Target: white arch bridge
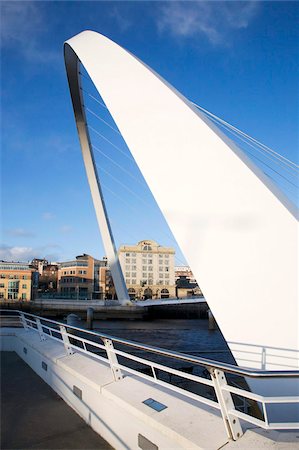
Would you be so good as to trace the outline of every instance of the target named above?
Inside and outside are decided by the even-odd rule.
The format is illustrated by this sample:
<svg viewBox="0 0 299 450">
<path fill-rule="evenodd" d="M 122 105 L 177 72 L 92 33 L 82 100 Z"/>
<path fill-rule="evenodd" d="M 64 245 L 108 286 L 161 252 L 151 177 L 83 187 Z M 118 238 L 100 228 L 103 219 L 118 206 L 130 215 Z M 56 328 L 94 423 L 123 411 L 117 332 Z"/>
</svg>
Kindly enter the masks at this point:
<svg viewBox="0 0 299 450">
<path fill-rule="evenodd" d="M 118 297 L 125 303 L 130 301 L 118 259 L 104 202 L 99 178 L 96 170 L 84 106 L 80 67 L 84 66 L 95 87 L 100 94 L 129 148 L 197 279 L 208 303 L 237 361 L 255 367 L 261 367 L 260 352 L 264 349 L 273 356 L 267 358 L 266 369 L 297 368 L 299 363 L 299 325 L 297 279 L 297 213 L 294 207 L 271 180 L 242 150 L 223 134 L 207 116 L 137 58 L 104 36 L 90 31 L 86 31 L 65 42 L 65 62 L 76 122 L 89 184 L 100 229 Z M 176 182 L 180 177 L 186 153 L 192 162 L 182 191 Z M 156 168 L 158 161 L 160 167 L 171 167 L 167 177 L 156 177 Z M 277 164 L 286 163 L 289 171 L 299 169 L 296 165 L 280 155 Z M 279 306 L 282 298 L 284 302 L 283 316 Z M 282 332 L 277 333 L 277 324 Z"/>
</svg>

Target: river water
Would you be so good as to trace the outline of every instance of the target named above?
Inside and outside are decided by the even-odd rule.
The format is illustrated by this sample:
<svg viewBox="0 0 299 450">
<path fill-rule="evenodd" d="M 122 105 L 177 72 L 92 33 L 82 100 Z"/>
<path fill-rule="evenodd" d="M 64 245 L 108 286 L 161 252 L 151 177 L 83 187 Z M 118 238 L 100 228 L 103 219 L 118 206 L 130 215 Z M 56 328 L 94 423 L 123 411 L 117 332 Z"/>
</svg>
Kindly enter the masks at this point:
<svg viewBox="0 0 299 450">
<path fill-rule="evenodd" d="M 186 320 L 164 319 L 157 319 L 150 321 L 135 321 L 126 320 L 104 321 L 94 321 L 94 331 L 157 347 L 178 352 L 186 353 L 223 362 L 234 363 L 234 360 L 224 339 L 219 329 L 213 330 L 208 330 L 208 320 L 204 319 Z"/>
</svg>

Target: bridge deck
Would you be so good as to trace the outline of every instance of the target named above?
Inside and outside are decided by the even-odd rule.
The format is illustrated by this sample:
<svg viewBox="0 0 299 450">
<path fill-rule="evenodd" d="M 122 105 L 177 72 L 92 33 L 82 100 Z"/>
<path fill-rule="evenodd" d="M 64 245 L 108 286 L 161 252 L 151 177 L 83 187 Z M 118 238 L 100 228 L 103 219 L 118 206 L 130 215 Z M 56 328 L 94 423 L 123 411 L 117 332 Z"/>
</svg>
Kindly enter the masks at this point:
<svg viewBox="0 0 299 450">
<path fill-rule="evenodd" d="M 1 431 L 1 448 L 6 449 L 89 449 L 113 449 L 110 445 L 96 433 L 26 364 L 13 352 L 1 352 L 1 390 L 2 398 Z"/>
</svg>

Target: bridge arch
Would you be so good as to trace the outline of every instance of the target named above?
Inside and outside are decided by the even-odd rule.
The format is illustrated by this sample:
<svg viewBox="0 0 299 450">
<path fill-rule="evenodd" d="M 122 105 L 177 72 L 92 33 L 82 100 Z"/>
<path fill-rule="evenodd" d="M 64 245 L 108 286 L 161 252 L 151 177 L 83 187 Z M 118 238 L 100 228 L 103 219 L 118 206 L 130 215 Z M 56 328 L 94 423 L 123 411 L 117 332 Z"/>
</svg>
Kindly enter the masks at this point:
<svg viewBox="0 0 299 450">
<path fill-rule="evenodd" d="M 294 208 L 255 164 L 183 96 L 134 56 L 107 38 L 91 31 L 85 31 L 65 43 L 65 55 L 68 77 L 79 135 L 87 172 L 93 163 L 92 155 L 88 154 L 89 145 L 82 102 L 78 69 L 80 59 L 102 97 L 145 178 L 177 241 L 202 288 L 203 293 L 237 361 L 252 367 L 272 369 L 298 366 L 299 332 L 297 276 L 298 271 L 297 224 Z M 109 244 L 107 254 L 115 284 L 123 291 L 123 297 L 128 299 L 128 294 L 122 286 L 124 282 L 118 263 L 113 245 Z M 181 179 L 186 153 L 192 162 L 189 166 L 183 192 L 177 180 Z M 98 181 L 94 175 L 89 180 L 95 204 L 101 199 L 95 188 Z M 163 167 L 172 166 L 167 177 L 156 177 L 157 162 Z M 104 240 L 109 238 L 110 229 L 107 220 L 101 231 Z M 282 321 L 279 305 L 284 300 L 284 316 Z M 99 221 L 104 213 L 96 207 Z M 277 323 L 281 324 L 281 333 L 277 333 Z M 278 354 L 273 355 L 272 349 L 277 349 Z M 249 353 L 254 355 L 249 361 L 247 357 Z"/>
</svg>

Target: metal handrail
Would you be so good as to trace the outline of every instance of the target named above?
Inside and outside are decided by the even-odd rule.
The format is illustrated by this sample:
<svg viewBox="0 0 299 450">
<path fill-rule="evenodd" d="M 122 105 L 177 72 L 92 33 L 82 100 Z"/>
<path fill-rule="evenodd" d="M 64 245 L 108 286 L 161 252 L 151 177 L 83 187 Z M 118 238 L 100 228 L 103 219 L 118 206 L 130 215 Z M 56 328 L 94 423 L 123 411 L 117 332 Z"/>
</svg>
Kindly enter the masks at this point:
<svg viewBox="0 0 299 450">
<path fill-rule="evenodd" d="M 299 396 L 284 396 L 268 397 L 245 390 L 241 387 L 236 387 L 227 383 L 225 373 L 260 379 L 281 378 L 299 378 L 299 370 L 278 371 L 256 370 L 244 368 L 208 359 L 166 350 L 158 347 L 151 346 L 112 336 L 87 330 L 71 325 L 44 318 L 18 310 L 13 310 L 15 315 L 2 315 L 2 317 L 13 318 L 19 318 L 24 327 L 38 332 L 42 341 L 48 338 L 55 340 L 63 344 L 66 350 L 67 354 L 71 355 L 75 350 L 86 354 L 101 361 L 109 364 L 115 381 L 122 380 L 122 372 L 133 374 L 192 399 L 196 400 L 220 410 L 228 436 L 236 441 L 243 434 L 239 418 L 265 429 L 299 429 L 299 423 L 295 422 L 287 423 L 271 423 L 268 418 L 267 405 L 277 403 L 294 404 L 299 402 Z M 208 369 L 210 374 L 210 379 L 184 372 L 182 369 L 176 369 L 148 359 L 142 358 L 130 353 L 114 348 L 113 342 L 159 355 L 202 366 Z M 199 393 L 194 393 L 162 379 L 158 378 L 159 370 L 170 375 L 175 375 L 190 381 L 209 386 L 214 389 L 215 397 L 217 401 L 210 399 Z M 244 400 L 249 400 L 260 403 L 262 407 L 262 419 L 236 409 L 232 395 L 236 395 Z M 148 375 L 128 366 L 118 362 L 118 356 L 146 365 L 151 369 L 152 375 Z M 74 331 L 93 336 L 102 340 L 101 344 L 73 333 Z M 95 353 L 86 347 L 87 345 L 106 351 L 106 358 Z M 0 310 L 0 318 L 2 312 L 13 312 L 10 310 Z"/>
<path fill-rule="evenodd" d="M 220 370 L 237 375 L 253 378 L 294 378 L 299 377 L 299 370 L 258 370 L 242 367 L 205 358 L 198 357 L 185 353 L 176 352 L 158 347 L 136 342 L 101 333 L 97 333 L 92 331 L 70 325 L 67 324 L 68 329 L 71 329 L 96 336 L 105 339 L 109 339 L 120 344 L 147 351 L 160 355 L 203 366 Z M 17 310 L 12 310 L 47 322 L 54 323 L 59 326 L 66 324 L 38 316 L 25 312 Z M 3 311 L 11 312 L 11 310 L 0 310 Z"/>
</svg>

